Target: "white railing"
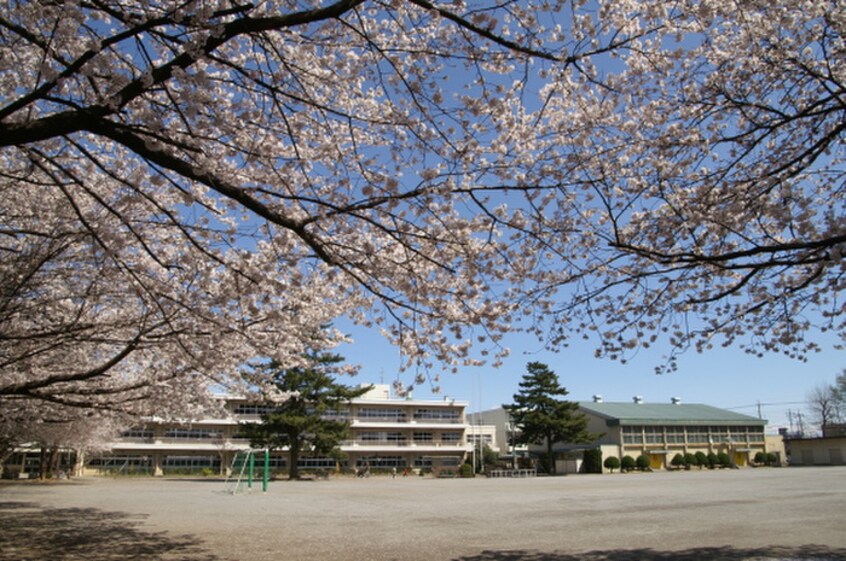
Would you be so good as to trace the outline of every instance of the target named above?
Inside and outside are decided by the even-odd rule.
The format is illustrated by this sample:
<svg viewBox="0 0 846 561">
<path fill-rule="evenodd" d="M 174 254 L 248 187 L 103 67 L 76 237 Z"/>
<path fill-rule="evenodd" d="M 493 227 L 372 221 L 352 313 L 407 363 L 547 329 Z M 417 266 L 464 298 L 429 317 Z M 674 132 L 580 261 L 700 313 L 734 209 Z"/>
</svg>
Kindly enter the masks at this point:
<svg viewBox="0 0 846 561">
<path fill-rule="evenodd" d="M 397 441 L 389 440 L 355 440 L 353 441 L 345 441 L 340 444 L 345 445 L 349 445 L 365 447 L 371 446 L 376 447 L 426 447 L 459 448 L 465 446 L 463 442 L 431 441 L 421 441 L 401 440 Z"/>
<path fill-rule="evenodd" d="M 497 470 L 490 470 L 488 473 L 488 477 L 497 478 L 521 478 L 536 477 L 536 469 L 499 469 Z"/>
<path fill-rule="evenodd" d="M 461 418 L 433 418 L 415 417 L 411 418 L 402 416 L 398 417 L 364 416 L 357 416 L 349 418 L 353 424 L 374 423 L 420 424 L 465 424 Z"/>
</svg>

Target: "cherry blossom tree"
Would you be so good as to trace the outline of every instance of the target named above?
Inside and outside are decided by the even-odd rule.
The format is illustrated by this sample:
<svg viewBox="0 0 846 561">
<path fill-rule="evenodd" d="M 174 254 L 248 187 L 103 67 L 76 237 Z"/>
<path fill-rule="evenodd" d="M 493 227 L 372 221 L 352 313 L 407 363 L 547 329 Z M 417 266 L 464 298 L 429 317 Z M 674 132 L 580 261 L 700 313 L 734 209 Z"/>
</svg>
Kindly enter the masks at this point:
<svg viewBox="0 0 846 561">
<path fill-rule="evenodd" d="M 598 64 L 576 77 L 558 71 L 541 90 L 545 106 L 532 117 L 544 126 L 545 143 L 532 151 L 537 157 L 526 163 L 526 184 L 560 190 L 558 196 L 544 207 L 553 218 L 540 238 L 556 240 L 551 250 L 569 265 L 555 283 L 576 282 L 575 298 L 565 298 L 556 311 L 569 321 L 558 334 L 564 336 L 573 328 L 596 332 L 601 339 L 600 353 L 620 358 L 661 338 L 671 346 L 668 365 L 673 369 L 675 352 L 691 347 L 703 352 L 715 344 L 740 345 L 750 352 L 780 351 L 799 359 L 818 348 L 812 334 L 831 330 L 843 339 L 843 252 L 846 230 L 844 199 L 844 6 L 838 2 L 707 2 L 610 3 L 601 7 L 597 20 L 581 20 L 586 38 L 622 33 L 635 39 L 609 56 L 608 72 Z M 633 10 L 616 11 L 625 4 Z"/>
<path fill-rule="evenodd" d="M 751 352 L 784 351 L 799 358 L 816 347 L 809 333 L 829 329 L 844 338 L 842 302 L 844 223 L 844 8 L 841 2 L 595 1 L 365 1 L 9 1 L 0 17 L 0 252 L 0 400 L 50 403 L 64 411 L 91 408 L 130 411 L 158 403 L 198 403 L 210 385 L 225 384 L 249 357 L 268 356 L 293 368 L 322 325 L 343 314 L 362 324 L 380 326 L 412 365 L 458 367 L 505 354 L 500 338 L 511 329 L 528 329 L 557 349 L 578 335 L 597 339 L 598 354 L 623 359 L 640 348 L 668 342 L 668 365 L 688 346 L 704 351 L 714 343 L 745 345 Z M 322 339 L 327 350 L 343 338 L 334 332 Z"/>
</svg>

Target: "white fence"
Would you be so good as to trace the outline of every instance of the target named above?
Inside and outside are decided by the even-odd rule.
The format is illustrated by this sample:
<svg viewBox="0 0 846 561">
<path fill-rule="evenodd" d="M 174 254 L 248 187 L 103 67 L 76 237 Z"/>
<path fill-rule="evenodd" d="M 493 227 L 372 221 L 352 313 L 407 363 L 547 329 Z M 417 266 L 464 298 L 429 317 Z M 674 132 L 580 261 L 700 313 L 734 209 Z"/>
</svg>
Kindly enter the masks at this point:
<svg viewBox="0 0 846 561">
<path fill-rule="evenodd" d="M 536 469 L 499 469 L 497 470 L 492 470 L 488 472 L 488 477 L 497 478 L 519 478 L 536 477 Z"/>
</svg>

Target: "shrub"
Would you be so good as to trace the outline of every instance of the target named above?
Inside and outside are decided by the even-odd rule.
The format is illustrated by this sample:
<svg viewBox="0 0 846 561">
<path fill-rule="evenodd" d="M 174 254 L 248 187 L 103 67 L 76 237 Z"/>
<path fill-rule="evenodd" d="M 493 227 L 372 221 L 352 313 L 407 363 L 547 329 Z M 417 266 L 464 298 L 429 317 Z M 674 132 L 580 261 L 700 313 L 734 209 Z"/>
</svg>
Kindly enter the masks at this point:
<svg viewBox="0 0 846 561">
<path fill-rule="evenodd" d="M 636 466 L 638 470 L 645 471 L 650 469 L 650 458 L 646 454 L 642 454 L 637 457 L 636 462 Z"/>
<path fill-rule="evenodd" d="M 753 460 L 755 464 L 763 465 L 767 464 L 767 454 L 764 454 L 766 453 L 758 451 L 755 455 Z"/>
<path fill-rule="evenodd" d="M 767 453 L 766 456 L 766 461 L 767 465 L 778 465 L 778 456 L 774 453 Z"/>
<path fill-rule="evenodd" d="M 606 458 L 603 463 L 604 467 L 608 469 L 613 473 L 615 469 L 618 469 L 622 466 L 620 461 L 617 457 L 611 456 Z"/>
<path fill-rule="evenodd" d="M 717 454 L 717 462 L 721 468 L 726 468 L 731 466 L 731 460 L 728 454 L 724 452 L 720 452 L 722 453 Z"/>
<path fill-rule="evenodd" d="M 696 457 L 691 453 L 685 453 L 684 456 L 684 461 L 685 469 L 689 470 L 693 465 L 696 465 Z"/>
<path fill-rule="evenodd" d="M 475 477 L 474 469 L 472 464 L 468 463 L 461 464 L 460 473 L 460 477 L 465 478 L 470 478 Z"/>
<path fill-rule="evenodd" d="M 14 470 L 9 468 L 5 468 L 2 472 L 2 479 L 19 479 L 20 470 Z"/>
<path fill-rule="evenodd" d="M 629 471 L 635 469 L 636 465 L 635 459 L 627 455 L 622 458 L 621 463 L 621 467 L 622 471 Z"/>
<path fill-rule="evenodd" d="M 700 451 L 695 453 L 696 464 L 701 470 L 703 466 L 704 467 L 709 465 L 708 457 L 704 452 Z"/>
<path fill-rule="evenodd" d="M 717 466 L 718 462 L 718 458 L 716 454 L 712 452 L 707 455 L 707 460 L 709 469 L 713 469 Z"/>
<path fill-rule="evenodd" d="M 682 467 L 685 463 L 684 456 L 680 453 L 676 453 L 671 460 L 671 465 L 678 468 Z"/>
</svg>

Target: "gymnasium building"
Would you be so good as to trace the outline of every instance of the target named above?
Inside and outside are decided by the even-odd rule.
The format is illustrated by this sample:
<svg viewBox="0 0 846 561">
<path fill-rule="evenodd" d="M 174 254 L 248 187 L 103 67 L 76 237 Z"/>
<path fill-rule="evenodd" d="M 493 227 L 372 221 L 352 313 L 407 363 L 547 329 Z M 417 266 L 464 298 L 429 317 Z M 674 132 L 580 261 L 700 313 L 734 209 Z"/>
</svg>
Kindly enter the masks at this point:
<svg viewBox="0 0 846 561">
<path fill-rule="evenodd" d="M 683 404 L 679 398 L 672 398 L 670 403 L 646 403 L 640 396 L 633 398 L 632 402 L 603 402 L 600 396 L 594 396 L 593 402 L 580 402 L 580 410 L 589 417 L 588 431 L 605 434 L 593 444 L 601 449 L 603 458 L 648 455 L 652 469 L 669 469 L 672 458 L 678 453 L 726 453 L 734 465 L 741 467 L 749 465 L 757 452 L 767 452 L 765 434 L 766 420 L 702 404 Z"/>
<path fill-rule="evenodd" d="M 558 442 L 553 447 L 557 473 L 576 473 L 580 471 L 585 450 L 600 448 L 603 458 L 648 455 L 652 469 L 668 469 L 673 458 L 677 453 L 726 453 L 737 467 L 750 465 L 757 452 L 775 452 L 783 461 L 783 448 L 765 437 L 766 420 L 702 404 L 685 404 L 675 397 L 667 403 L 648 403 L 638 396 L 630 402 L 605 402 L 597 394 L 591 402 L 579 402 L 580 411 L 588 417 L 588 431 L 603 435 L 593 443 L 581 444 Z M 472 421 L 496 424 L 498 438 L 505 438 L 515 430 L 504 410 L 500 408 L 471 415 Z M 532 445 L 527 448 L 514 450 L 516 454 L 535 456 L 545 452 L 545 446 Z"/>
</svg>

